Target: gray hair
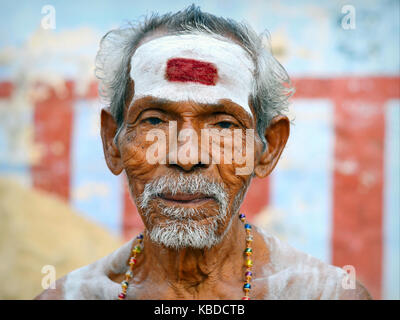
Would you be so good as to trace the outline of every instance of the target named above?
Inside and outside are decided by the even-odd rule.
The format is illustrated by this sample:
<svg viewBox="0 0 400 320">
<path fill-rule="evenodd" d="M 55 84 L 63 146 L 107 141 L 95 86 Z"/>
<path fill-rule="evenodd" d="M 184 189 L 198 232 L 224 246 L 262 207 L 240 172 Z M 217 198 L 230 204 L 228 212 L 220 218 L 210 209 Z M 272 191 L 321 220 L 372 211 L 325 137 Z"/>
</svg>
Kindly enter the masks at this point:
<svg viewBox="0 0 400 320">
<path fill-rule="evenodd" d="M 96 59 L 96 65 L 95 74 L 100 81 L 99 88 L 100 95 L 109 108 L 118 126 L 117 136 L 122 127 L 124 118 L 124 110 L 127 100 L 133 96 L 130 75 L 130 60 L 141 40 L 157 31 L 173 34 L 204 33 L 219 37 L 231 38 L 239 43 L 249 54 L 255 65 L 253 88 L 250 98 L 250 102 L 255 112 L 257 133 L 266 147 L 264 133 L 272 118 L 287 111 L 290 96 L 295 92 L 289 77 L 283 66 L 273 57 L 270 46 L 269 36 L 267 32 L 258 35 L 246 22 L 239 23 L 233 20 L 215 16 L 201 11 L 199 7 L 192 5 L 176 13 L 168 13 L 163 15 L 153 14 L 135 25 L 131 24 L 129 27 L 112 30 L 102 37 Z"/>
<path fill-rule="evenodd" d="M 192 174 L 187 176 L 182 173 L 178 177 L 168 176 L 163 176 L 152 181 L 146 184 L 142 195 L 139 197 L 138 206 L 142 211 L 146 222 L 146 231 L 153 242 L 177 249 L 186 247 L 199 248 L 210 248 L 220 242 L 224 237 L 231 227 L 233 216 L 233 212 L 228 210 L 229 196 L 223 183 L 218 183 L 205 177 L 201 174 Z M 188 208 L 177 206 L 166 206 L 158 202 L 158 207 L 163 216 L 167 217 L 167 221 L 161 224 L 152 222 L 149 216 L 154 209 L 151 205 L 152 201 L 164 193 L 170 193 L 174 195 L 180 192 L 190 194 L 202 193 L 207 196 L 214 198 L 218 204 L 218 208 L 215 209 L 216 214 L 212 216 L 208 216 L 206 211 L 202 208 Z M 217 230 L 226 218 L 228 221 L 228 226 L 221 235 Z M 207 219 L 208 223 L 204 225 L 197 220 Z M 238 204 L 235 200 L 234 205 Z"/>
</svg>

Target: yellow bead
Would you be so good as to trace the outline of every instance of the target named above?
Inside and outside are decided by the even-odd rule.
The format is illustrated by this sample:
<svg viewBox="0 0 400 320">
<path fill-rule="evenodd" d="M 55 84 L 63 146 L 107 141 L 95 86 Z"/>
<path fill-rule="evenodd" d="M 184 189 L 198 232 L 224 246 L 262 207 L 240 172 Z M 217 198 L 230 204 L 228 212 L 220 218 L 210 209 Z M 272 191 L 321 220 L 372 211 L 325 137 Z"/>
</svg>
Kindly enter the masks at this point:
<svg viewBox="0 0 400 320">
<path fill-rule="evenodd" d="M 245 266 L 246 265 L 247 267 L 251 267 L 253 264 L 253 263 L 251 259 L 250 259 L 246 260 Z"/>
</svg>

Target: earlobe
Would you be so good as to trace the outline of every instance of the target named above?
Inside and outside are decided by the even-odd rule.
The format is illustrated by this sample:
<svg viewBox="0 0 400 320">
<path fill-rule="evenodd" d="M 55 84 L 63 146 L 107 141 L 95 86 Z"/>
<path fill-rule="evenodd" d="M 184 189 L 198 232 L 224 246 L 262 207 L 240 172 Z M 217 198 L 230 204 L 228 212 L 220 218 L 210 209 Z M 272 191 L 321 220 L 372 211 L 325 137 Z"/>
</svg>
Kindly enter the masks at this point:
<svg viewBox="0 0 400 320">
<path fill-rule="evenodd" d="M 117 125 L 112 115 L 109 110 L 103 108 L 101 112 L 101 136 L 103 145 L 103 149 L 107 165 L 111 172 L 116 175 L 120 174 L 123 168 L 122 164 L 121 155 L 119 150 L 114 141 L 114 138 L 117 131 Z"/>
<path fill-rule="evenodd" d="M 266 149 L 262 152 L 257 164 L 256 164 L 254 172 L 258 178 L 263 178 L 269 175 L 275 167 L 279 159 L 288 139 L 290 131 L 290 121 L 286 116 L 280 115 L 275 117 L 274 117 L 265 132 L 265 136 L 267 143 Z"/>
</svg>

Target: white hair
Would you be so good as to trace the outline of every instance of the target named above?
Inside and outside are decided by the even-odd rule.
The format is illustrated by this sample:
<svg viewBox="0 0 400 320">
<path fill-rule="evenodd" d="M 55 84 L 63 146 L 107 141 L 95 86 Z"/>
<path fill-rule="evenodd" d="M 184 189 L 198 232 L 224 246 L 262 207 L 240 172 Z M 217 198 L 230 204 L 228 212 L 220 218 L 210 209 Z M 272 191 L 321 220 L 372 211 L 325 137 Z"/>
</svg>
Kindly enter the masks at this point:
<svg viewBox="0 0 400 320">
<path fill-rule="evenodd" d="M 207 179 L 202 175 L 193 174 L 186 176 L 181 173 L 177 178 L 169 176 L 164 176 L 156 179 L 146 184 L 143 192 L 139 199 L 138 207 L 142 210 L 147 226 L 147 231 L 151 240 L 156 243 L 162 244 L 168 247 L 176 249 L 188 247 L 201 249 L 202 248 L 210 248 L 219 243 L 229 230 L 231 225 L 232 216 L 228 209 L 228 196 L 223 185 Z M 190 194 L 201 193 L 208 197 L 214 198 L 218 204 L 215 214 L 208 212 L 203 208 L 188 208 L 177 206 L 167 206 L 158 200 L 157 207 L 163 216 L 167 218 L 167 221 L 156 225 L 148 218 L 154 209 L 153 201 L 164 193 L 168 193 L 174 195 L 178 193 L 185 193 Z M 227 228 L 221 233 L 218 232 L 219 227 L 226 219 L 230 219 Z M 204 220 L 200 224 L 199 220 Z"/>
<path fill-rule="evenodd" d="M 219 39 L 224 38 L 228 41 L 235 41 L 247 51 L 254 62 L 255 66 L 253 77 L 252 93 L 249 97 L 254 110 L 257 121 L 257 132 L 266 147 L 264 133 L 272 118 L 286 111 L 289 104 L 289 98 L 294 92 L 290 79 L 286 71 L 278 61 L 273 57 L 269 43 L 269 34 L 265 32 L 259 35 L 245 23 L 239 23 L 231 19 L 227 19 L 203 12 L 194 4 L 185 9 L 174 14 L 168 13 L 161 16 L 154 14 L 149 17 L 142 23 L 125 28 L 111 30 L 102 38 L 96 60 L 96 68 L 95 72 L 100 82 L 99 87 L 100 94 L 110 109 L 120 130 L 122 126 L 124 111 L 127 100 L 132 97 L 133 93 L 130 76 L 130 61 L 133 54 L 140 43 L 146 36 L 158 31 L 168 34 L 179 34 L 204 33 L 215 37 Z"/>
</svg>

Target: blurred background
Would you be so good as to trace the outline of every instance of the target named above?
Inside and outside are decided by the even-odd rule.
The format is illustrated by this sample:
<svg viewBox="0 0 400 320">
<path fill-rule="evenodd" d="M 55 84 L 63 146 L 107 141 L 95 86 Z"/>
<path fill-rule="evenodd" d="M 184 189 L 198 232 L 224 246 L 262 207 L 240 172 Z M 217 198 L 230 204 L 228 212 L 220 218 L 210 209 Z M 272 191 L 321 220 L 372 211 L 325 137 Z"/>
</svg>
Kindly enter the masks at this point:
<svg viewBox="0 0 400 320">
<path fill-rule="evenodd" d="M 0 299 L 30 299 L 42 291 L 43 265 L 55 265 L 58 278 L 107 254 L 141 231 L 142 223 L 129 197 L 123 176 L 113 176 L 105 164 L 99 132 L 99 111 L 102 106 L 97 93 L 97 84 L 94 75 L 94 60 L 101 37 L 109 30 L 139 19 L 154 11 L 161 13 L 180 10 L 192 3 L 198 4 L 204 11 L 250 23 L 258 33 L 268 28 L 271 35 L 273 52 L 291 76 L 297 91 L 293 97 L 289 115 L 293 123 L 288 144 L 277 167 L 268 179 L 253 181 L 242 208 L 252 223 L 264 228 L 295 247 L 331 264 L 341 267 L 354 265 L 357 278 L 367 287 L 375 299 L 400 299 L 399 259 L 400 253 L 399 217 L 400 211 L 400 138 L 399 1 L 313 1 L 263 0 L 241 1 L 163 1 L 159 0 L 77 1 L 1 1 L 0 5 Z"/>
</svg>

